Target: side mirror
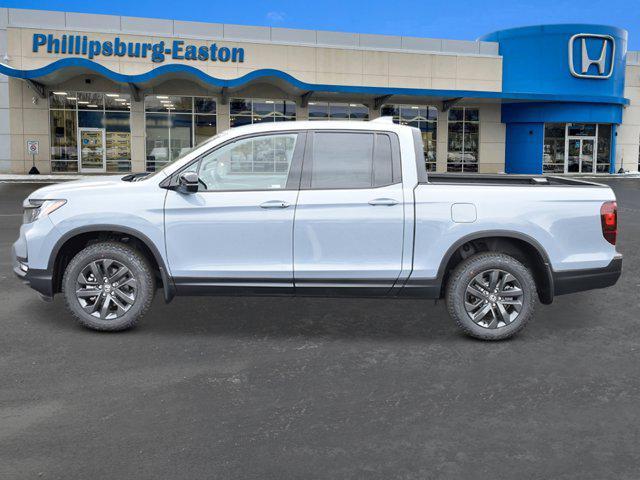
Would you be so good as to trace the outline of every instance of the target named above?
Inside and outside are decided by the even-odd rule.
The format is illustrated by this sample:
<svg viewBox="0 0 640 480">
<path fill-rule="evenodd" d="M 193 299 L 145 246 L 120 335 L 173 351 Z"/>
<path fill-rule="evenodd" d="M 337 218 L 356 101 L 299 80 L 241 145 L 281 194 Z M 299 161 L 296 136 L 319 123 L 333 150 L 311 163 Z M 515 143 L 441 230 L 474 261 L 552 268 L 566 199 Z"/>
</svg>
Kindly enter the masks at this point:
<svg viewBox="0 0 640 480">
<path fill-rule="evenodd" d="M 199 189 L 199 185 L 198 176 L 196 172 L 184 172 L 180 174 L 178 181 L 178 186 L 177 190 L 182 193 L 196 193 Z"/>
</svg>

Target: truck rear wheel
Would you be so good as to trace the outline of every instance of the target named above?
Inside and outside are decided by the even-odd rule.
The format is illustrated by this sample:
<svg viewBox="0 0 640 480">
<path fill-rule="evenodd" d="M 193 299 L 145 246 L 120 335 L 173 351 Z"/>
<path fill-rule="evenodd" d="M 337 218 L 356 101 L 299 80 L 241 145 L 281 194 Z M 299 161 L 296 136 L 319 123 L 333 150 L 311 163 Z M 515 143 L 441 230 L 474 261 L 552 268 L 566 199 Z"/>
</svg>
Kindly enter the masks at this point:
<svg viewBox="0 0 640 480">
<path fill-rule="evenodd" d="M 449 314 L 467 335 L 484 340 L 500 340 L 508 338 L 520 331 L 533 316 L 537 295 L 535 282 L 531 273 L 521 262 L 508 255 L 500 253 L 481 253 L 466 259 L 456 267 L 449 279 L 446 292 L 446 301 Z"/>
<path fill-rule="evenodd" d="M 62 288 L 68 308 L 81 325 L 91 329 L 105 331 L 119 331 L 133 327 L 150 306 L 155 290 L 153 272 L 144 256 L 130 246 L 116 242 L 101 242 L 87 247 L 78 253 L 69 263 L 63 277 Z"/>
</svg>

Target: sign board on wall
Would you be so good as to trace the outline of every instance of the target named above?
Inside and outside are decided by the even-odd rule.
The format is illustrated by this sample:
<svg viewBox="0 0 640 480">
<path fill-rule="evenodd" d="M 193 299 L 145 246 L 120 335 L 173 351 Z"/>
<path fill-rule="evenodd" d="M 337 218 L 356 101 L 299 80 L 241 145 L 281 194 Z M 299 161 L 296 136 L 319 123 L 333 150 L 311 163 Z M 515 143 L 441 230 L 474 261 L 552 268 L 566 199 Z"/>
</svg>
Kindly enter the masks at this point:
<svg viewBox="0 0 640 480">
<path fill-rule="evenodd" d="M 86 35 L 61 35 L 34 33 L 32 41 L 32 52 L 37 53 L 42 50 L 49 54 L 62 55 L 60 54 L 86 56 L 89 60 L 98 57 L 117 57 L 148 58 L 155 63 L 163 63 L 167 56 L 173 59 L 179 60 L 244 63 L 244 48 L 219 46 L 215 43 L 204 45 L 185 44 L 183 40 L 148 42 L 138 42 L 124 41 L 119 37 L 115 37 L 111 40 L 97 40 L 91 39 Z"/>
</svg>

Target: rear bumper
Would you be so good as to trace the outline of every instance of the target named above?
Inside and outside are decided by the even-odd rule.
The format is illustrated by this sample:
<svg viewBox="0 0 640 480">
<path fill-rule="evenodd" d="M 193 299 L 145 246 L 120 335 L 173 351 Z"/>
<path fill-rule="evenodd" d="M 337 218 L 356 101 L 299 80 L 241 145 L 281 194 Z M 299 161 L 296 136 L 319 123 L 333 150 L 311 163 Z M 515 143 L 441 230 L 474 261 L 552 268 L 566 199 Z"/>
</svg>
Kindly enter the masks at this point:
<svg viewBox="0 0 640 480">
<path fill-rule="evenodd" d="M 622 255 L 618 254 L 613 259 L 607 267 L 593 269 L 579 270 L 574 270 L 562 272 L 552 272 L 554 289 L 554 295 L 562 295 L 582 291 L 609 287 L 614 285 L 618 280 L 622 272 Z"/>
</svg>

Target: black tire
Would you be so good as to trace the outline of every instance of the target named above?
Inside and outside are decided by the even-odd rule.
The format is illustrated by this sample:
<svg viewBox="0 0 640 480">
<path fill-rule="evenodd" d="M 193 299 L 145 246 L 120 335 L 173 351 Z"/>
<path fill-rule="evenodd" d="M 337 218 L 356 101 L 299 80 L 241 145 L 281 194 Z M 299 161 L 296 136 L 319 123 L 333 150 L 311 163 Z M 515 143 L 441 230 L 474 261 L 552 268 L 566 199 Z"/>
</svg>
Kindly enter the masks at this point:
<svg viewBox="0 0 640 480">
<path fill-rule="evenodd" d="M 150 306 L 155 292 L 155 281 L 153 272 L 146 258 L 133 248 L 125 244 L 116 242 L 102 242 L 88 246 L 81 251 L 70 261 L 65 270 L 62 283 L 62 289 L 68 309 L 81 325 L 94 330 L 105 331 L 120 331 L 134 327 Z M 110 284 L 102 283 L 105 277 L 109 277 L 109 272 L 118 272 L 122 266 L 126 267 L 122 272 L 128 271 L 118 290 Z M 81 298 L 75 293 L 77 289 L 86 293 L 88 290 L 99 289 L 96 296 Z M 90 280 L 88 287 L 82 288 L 80 278 L 87 279 L 86 272 Z M 97 276 L 92 275 L 92 266 L 97 264 L 99 269 Z M 130 298 L 124 302 L 122 292 Z M 107 302 L 104 314 L 101 308 Z M 99 308 L 93 308 L 100 301 Z M 90 315 L 89 310 L 96 310 Z M 102 281 L 95 279 L 101 277 Z M 84 306 L 80 302 L 86 302 Z"/>
<path fill-rule="evenodd" d="M 484 340 L 501 340 L 511 337 L 523 329 L 529 320 L 533 317 L 537 298 L 536 285 L 530 270 L 517 260 L 508 255 L 500 253 L 480 253 L 467 258 L 459 264 L 449 277 L 446 290 L 446 301 L 448 312 L 463 332 L 473 337 Z M 490 289 L 493 272 L 497 272 L 498 283 L 505 279 L 504 296 L 494 292 L 500 288 Z M 521 302 L 518 312 L 513 303 Z M 487 287 L 481 291 L 476 286 L 481 285 Z M 472 314 L 482 318 L 472 319 Z M 469 292 L 477 292 L 483 295 L 475 295 Z M 514 295 L 507 295 L 510 291 Z M 480 284 L 475 280 L 480 279 Z M 483 313 L 489 307 L 489 311 Z M 481 282 L 486 279 L 486 283 Z"/>
</svg>

